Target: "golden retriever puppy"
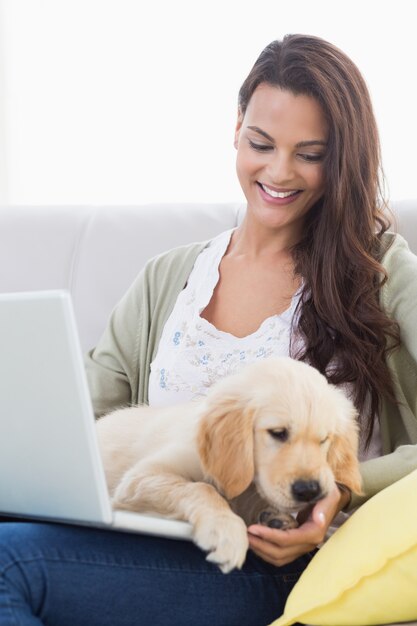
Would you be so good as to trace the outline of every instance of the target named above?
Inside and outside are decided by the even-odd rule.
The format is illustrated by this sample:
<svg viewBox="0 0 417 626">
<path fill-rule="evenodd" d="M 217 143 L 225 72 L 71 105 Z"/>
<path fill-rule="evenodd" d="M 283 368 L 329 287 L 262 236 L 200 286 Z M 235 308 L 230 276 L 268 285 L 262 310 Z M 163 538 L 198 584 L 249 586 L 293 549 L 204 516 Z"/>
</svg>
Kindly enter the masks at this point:
<svg viewBox="0 0 417 626">
<path fill-rule="evenodd" d="M 224 573 L 243 565 L 248 547 L 246 524 L 273 519 L 272 525 L 285 528 L 295 525 L 291 515 L 322 498 L 334 487 L 335 481 L 343 483 L 360 494 L 361 484 L 357 456 L 358 435 L 355 408 L 343 392 L 327 382 L 324 376 L 308 365 L 286 357 L 260 360 L 214 384 L 204 399 L 167 408 L 135 407 L 118 410 L 97 421 L 98 437 L 113 508 L 158 514 L 192 523 L 194 543 L 208 553 L 207 560 L 217 564 Z"/>
</svg>

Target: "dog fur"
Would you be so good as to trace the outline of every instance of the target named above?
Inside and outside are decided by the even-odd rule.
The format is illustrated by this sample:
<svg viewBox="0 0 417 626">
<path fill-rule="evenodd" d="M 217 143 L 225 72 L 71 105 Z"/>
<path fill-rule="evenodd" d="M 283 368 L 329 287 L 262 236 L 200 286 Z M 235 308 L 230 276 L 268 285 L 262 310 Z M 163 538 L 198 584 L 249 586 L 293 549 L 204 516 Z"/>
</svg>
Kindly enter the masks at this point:
<svg viewBox="0 0 417 626">
<path fill-rule="evenodd" d="M 192 523 L 195 543 L 208 553 L 207 560 L 216 563 L 224 573 L 242 566 L 248 549 L 247 524 L 267 521 L 269 525 L 285 528 L 294 526 L 292 515 L 326 495 L 337 481 L 360 494 L 361 484 L 357 455 L 358 439 L 357 414 L 352 403 L 341 390 L 331 385 L 318 371 L 306 364 L 286 357 L 259 360 L 213 385 L 204 399 L 167 408 L 137 407 L 121 409 L 102 417 L 97 423 L 98 437 L 113 508 L 158 514 Z"/>
</svg>

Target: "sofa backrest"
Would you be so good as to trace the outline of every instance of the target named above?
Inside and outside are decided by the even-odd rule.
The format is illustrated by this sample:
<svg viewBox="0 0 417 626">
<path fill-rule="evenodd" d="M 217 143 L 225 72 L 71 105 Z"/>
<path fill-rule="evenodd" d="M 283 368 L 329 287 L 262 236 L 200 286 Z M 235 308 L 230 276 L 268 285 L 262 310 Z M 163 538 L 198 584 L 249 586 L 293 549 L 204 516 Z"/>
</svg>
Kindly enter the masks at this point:
<svg viewBox="0 0 417 626">
<path fill-rule="evenodd" d="M 151 205 L 116 207 L 4 207 L 0 209 L 0 292 L 25 291 L 63 288 L 71 291 L 82 347 L 85 351 L 94 345 L 104 328 L 111 311 L 148 259 L 171 248 L 195 241 L 203 241 L 237 225 L 240 205 L 236 204 L 194 205 L 156 204 Z"/>
<path fill-rule="evenodd" d="M 0 292 L 23 291 L 64 288 L 71 292 L 80 333 L 82 348 L 86 350 L 94 345 L 104 328 L 111 311 L 148 259 L 168 249 L 187 243 L 209 239 L 224 230 L 235 227 L 243 217 L 244 207 L 240 204 L 158 204 L 118 207 L 21 207 L 17 206 L 0 208 Z M 398 221 L 398 229 L 409 242 L 411 248 L 417 255 L 417 201 L 404 201 L 393 205 Z"/>
</svg>

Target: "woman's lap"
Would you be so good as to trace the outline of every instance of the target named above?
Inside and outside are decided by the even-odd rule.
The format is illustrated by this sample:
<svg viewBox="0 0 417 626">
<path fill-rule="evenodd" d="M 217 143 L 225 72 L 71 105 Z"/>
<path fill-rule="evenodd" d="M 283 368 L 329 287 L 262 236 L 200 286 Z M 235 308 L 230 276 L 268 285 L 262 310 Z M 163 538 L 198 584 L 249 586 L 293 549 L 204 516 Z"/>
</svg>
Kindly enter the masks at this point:
<svg viewBox="0 0 417 626">
<path fill-rule="evenodd" d="M 0 524 L 0 624 L 9 626 L 33 626 L 43 624 L 58 626 L 150 626 L 189 626 L 247 626 L 262 626 L 268 624 L 282 613 L 286 598 L 308 561 L 309 556 L 282 568 L 275 568 L 262 561 L 250 552 L 243 569 L 224 576 L 216 566 L 206 562 L 204 553 L 190 542 L 158 538 L 103 530 L 53 524 L 21 523 Z"/>
</svg>

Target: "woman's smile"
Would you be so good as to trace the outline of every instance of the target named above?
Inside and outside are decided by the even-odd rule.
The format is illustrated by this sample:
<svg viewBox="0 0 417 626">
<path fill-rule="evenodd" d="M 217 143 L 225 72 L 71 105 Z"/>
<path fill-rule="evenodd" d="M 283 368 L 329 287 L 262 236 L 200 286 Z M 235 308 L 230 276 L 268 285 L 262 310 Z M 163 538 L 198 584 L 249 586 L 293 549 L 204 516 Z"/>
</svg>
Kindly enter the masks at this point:
<svg viewBox="0 0 417 626">
<path fill-rule="evenodd" d="M 289 204 L 296 200 L 302 192 L 302 190 L 276 190 L 272 188 L 272 187 L 260 182 L 257 182 L 260 190 L 260 194 L 263 200 L 267 201 L 266 202 L 278 205 L 284 205 Z"/>
</svg>

